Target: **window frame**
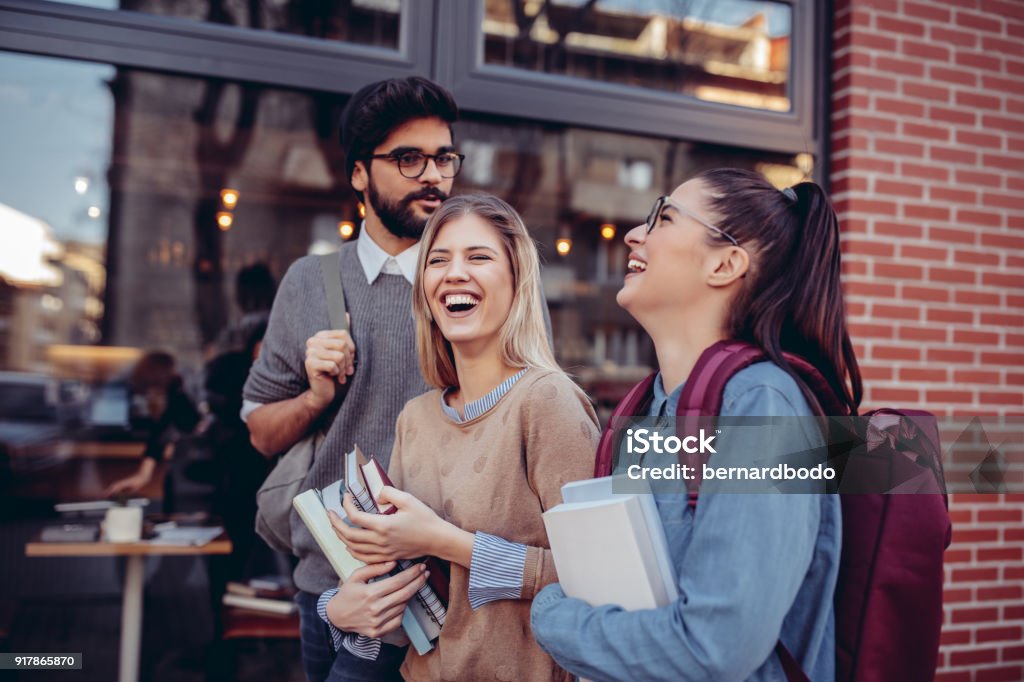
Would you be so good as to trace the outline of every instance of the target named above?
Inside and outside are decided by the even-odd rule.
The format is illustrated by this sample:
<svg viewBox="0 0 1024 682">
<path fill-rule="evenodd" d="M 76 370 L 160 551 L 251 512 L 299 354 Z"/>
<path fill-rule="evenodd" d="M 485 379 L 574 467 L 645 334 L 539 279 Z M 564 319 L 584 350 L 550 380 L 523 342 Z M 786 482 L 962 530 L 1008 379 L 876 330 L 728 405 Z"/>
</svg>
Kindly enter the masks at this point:
<svg viewBox="0 0 1024 682">
<path fill-rule="evenodd" d="M 0 0 L 0 50 L 90 61 L 184 75 L 219 78 L 292 88 L 347 94 L 372 81 L 415 74 L 426 75 L 433 58 L 432 36 L 423 28 L 434 25 L 435 3 L 416 0 L 402 0 L 398 50 L 379 48 L 273 32 L 121 10 L 102 9 L 41 0 Z"/>
<path fill-rule="evenodd" d="M 462 108 L 506 116 L 523 117 L 611 130 L 705 141 L 772 151 L 796 152 L 807 151 L 820 158 L 825 132 L 822 117 L 820 74 L 825 64 L 825 18 L 832 4 L 806 0 L 782 0 L 791 7 L 793 17 L 789 82 L 792 105 L 791 112 L 776 112 L 697 100 L 689 96 L 484 63 L 482 21 L 484 13 L 484 0 L 459 0 L 439 3 L 434 73 L 437 80 L 450 89 Z"/>
</svg>

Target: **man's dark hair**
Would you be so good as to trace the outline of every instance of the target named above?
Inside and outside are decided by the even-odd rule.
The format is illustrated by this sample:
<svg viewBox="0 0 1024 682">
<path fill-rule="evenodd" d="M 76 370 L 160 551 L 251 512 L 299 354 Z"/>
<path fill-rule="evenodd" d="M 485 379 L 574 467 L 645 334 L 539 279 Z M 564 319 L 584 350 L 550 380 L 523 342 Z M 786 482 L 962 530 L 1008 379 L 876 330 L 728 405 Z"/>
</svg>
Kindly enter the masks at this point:
<svg viewBox="0 0 1024 682">
<path fill-rule="evenodd" d="M 255 311 L 270 310 L 276 291 L 276 282 L 269 268 L 266 264 L 259 262 L 239 269 L 236 279 L 236 300 L 243 313 L 247 313 Z"/>
<path fill-rule="evenodd" d="M 346 174 L 351 181 L 356 161 L 366 160 L 381 143 L 397 128 L 411 120 L 422 118 L 438 118 L 450 125 L 458 119 L 458 108 L 451 94 L 444 88 L 423 77 L 413 76 L 375 82 L 363 87 L 350 98 L 340 117 L 340 141 L 346 157 Z"/>
</svg>

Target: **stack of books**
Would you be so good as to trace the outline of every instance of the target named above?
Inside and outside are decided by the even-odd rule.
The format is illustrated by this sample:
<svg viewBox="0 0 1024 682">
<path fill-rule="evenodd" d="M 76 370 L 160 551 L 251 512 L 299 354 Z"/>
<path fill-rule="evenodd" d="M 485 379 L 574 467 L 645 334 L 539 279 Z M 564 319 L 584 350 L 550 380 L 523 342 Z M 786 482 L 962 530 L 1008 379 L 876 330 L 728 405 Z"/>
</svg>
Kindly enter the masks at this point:
<svg viewBox="0 0 1024 682">
<path fill-rule="evenodd" d="M 311 489 L 295 497 L 293 505 L 341 580 L 347 580 L 352 573 L 365 564 L 352 556 L 331 525 L 327 512 L 332 510 L 347 523 L 347 516 L 342 505 L 343 496 L 346 491 L 352 494 L 356 507 L 367 513 L 390 514 L 396 511 L 392 505 L 377 503 L 380 490 L 391 483 L 383 469 L 376 460 L 366 458 L 357 448 L 346 455 L 345 465 L 346 477 L 322 489 Z M 428 581 L 408 603 L 402 621 L 403 630 L 418 653 L 425 654 L 432 649 L 446 618 L 448 598 L 449 572 L 447 565 L 435 557 L 425 557 L 419 560 L 399 560 L 392 574 L 402 571 L 420 561 L 426 562 L 430 575 Z"/>
<path fill-rule="evenodd" d="M 560 584 L 567 596 L 583 600 L 593 606 L 612 604 L 628 610 L 651 609 L 669 604 L 678 597 L 677 582 L 657 508 L 646 482 L 614 477 L 605 477 L 566 484 L 562 489 L 563 502 L 544 513 L 543 517 Z"/>
<path fill-rule="evenodd" d="M 296 612 L 297 607 L 294 601 L 295 589 L 287 578 L 276 576 L 270 576 L 262 578 L 255 578 L 245 582 L 229 581 L 226 586 L 226 592 L 222 600 L 223 604 L 262 613 L 286 616 Z"/>
</svg>

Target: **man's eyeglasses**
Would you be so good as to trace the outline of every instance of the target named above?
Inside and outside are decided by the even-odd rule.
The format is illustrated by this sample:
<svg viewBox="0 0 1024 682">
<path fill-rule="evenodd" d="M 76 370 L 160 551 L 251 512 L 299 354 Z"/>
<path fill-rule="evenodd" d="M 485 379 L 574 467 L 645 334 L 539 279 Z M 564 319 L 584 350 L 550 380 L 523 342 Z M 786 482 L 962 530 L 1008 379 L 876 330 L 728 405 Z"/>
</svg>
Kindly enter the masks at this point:
<svg viewBox="0 0 1024 682">
<path fill-rule="evenodd" d="M 426 171 L 428 160 L 433 160 L 440 175 L 444 178 L 453 178 L 459 174 L 465 155 L 454 152 L 446 152 L 438 154 L 428 154 L 418 151 L 405 151 L 400 153 L 379 154 L 371 155 L 370 158 L 388 160 L 396 163 L 401 174 L 405 177 L 411 179 L 417 179 Z"/>
<path fill-rule="evenodd" d="M 659 224 L 662 213 L 666 207 L 670 207 L 682 214 L 692 219 L 704 227 L 717 233 L 734 245 L 739 246 L 738 241 L 732 236 L 720 228 L 711 224 L 688 209 L 674 201 L 668 196 L 661 196 L 656 201 L 646 219 L 646 225 L 648 234 Z"/>
</svg>

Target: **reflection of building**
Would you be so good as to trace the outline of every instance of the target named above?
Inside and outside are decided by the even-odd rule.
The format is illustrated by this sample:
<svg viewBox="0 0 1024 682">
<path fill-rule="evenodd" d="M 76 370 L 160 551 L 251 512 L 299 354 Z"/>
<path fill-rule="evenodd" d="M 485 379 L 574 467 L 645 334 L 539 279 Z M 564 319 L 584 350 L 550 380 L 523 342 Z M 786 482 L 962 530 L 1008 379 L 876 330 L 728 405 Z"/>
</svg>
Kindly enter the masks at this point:
<svg viewBox="0 0 1024 682">
<path fill-rule="evenodd" d="M 770 36 L 766 14 L 754 11 L 739 25 L 729 25 L 687 16 L 687 11 L 701 8 L 684 2 L 666 12 L 611 7 L 597 3 L 573 4 L 487 0 L 484 28 L 487 35 L 485 59 L 487 63 L 510 65 L 585 78 L 685 93 L 703 100 L 785 111 L 791 107 L 787 87 L 790 53 L 790 35 Z"/>
</svg>

